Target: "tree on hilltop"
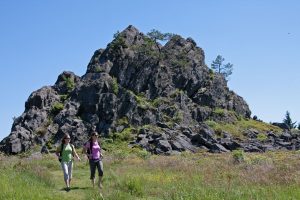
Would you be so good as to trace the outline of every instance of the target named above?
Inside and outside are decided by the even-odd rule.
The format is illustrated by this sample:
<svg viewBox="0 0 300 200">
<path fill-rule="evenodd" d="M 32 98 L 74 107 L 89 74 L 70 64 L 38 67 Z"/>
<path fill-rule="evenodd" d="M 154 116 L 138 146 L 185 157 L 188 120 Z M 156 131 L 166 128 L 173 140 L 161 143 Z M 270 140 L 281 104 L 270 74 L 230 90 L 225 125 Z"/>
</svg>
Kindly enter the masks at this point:
<svg viewBox="0 0 300 200">
<path fill-rule="evenodd" d="M 160 52 L 161 50 L 158 44 L 158 41 L 167 41 L 171 39 L 174 34 L 170 33 L 163 33 L 155 29 L 152 29 L 151 31 L 147 33 L 147 35 L 155 44 L 159 51 Z"/>
<path fill-rule="evenodd" d="M 213 62 L 212 61 L 211 67 L 214 71 L 218 73 L 223 75 L 226 80 L 228 80 L 228 77 L 232 74 L 233 68 L 233 64 L 229 63 L 225 64 L 222 63 L 226 60 L 220 55 L 219 54 Z"/>
<path fill-rule="evenodd" d="M 290 129 L 296 128 L 296 120 L 294 123 L 292 120 L 290 116 L 290 115 L 289 111 L 286 111 L 286 114 L 284 120 L 283 118 L 283 123 L 285 123 L 289 128 Z"/>
</svg>

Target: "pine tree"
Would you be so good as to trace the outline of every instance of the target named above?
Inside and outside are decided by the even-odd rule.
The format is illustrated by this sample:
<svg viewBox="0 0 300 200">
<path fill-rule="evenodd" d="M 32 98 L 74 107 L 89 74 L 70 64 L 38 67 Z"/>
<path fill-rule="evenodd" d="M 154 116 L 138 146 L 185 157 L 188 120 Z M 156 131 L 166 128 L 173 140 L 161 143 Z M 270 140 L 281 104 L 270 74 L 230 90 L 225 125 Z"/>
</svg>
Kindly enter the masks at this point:
<svg viewBox="0 0 300 200">
<path fill-rule="evenodd" d="M 158 44 L 158 41 L 167 41 L 171 39 L 174 34 L 170 33 L 162 33 L 159 31 L 155 29 L 152 29 L 151 31 L 147 33 L 148 37 L 154 42 L 159 51 L 161 51 L 161 50 Z"/>
<path fill-rule="evenodd" d="M 229 63 L 225 64 L 222 63 L 226 60 L 220 55 L 218 55 L 216 59 L 212 62 L 211 67 L 215 72 L 222 74 L 225 78 L 227 81 L 228 79 L 228 77 L 232 74 L 233 68 L 233 64 Z"/>
<path fill-rule="evenodd" d="M 286 114 L 284 120 L 283 118 L 283 123 L 285 123 L 289 128 L 290 129 L 296 128 L 296 122 L 293 122 L 290 116 L 290 115 L 289 111 L 286 111 Z"/>
</svg>

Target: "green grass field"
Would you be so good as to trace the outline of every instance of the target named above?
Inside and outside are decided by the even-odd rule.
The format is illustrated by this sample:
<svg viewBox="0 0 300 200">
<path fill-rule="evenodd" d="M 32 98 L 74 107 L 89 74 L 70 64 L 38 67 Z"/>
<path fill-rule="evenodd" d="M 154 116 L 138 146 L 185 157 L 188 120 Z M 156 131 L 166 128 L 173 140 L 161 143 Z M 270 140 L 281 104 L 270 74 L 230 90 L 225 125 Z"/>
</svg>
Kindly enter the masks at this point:
<svg viewBox="0 0 300 200">
<path fill-rule="evenodd" d="M 185 153 L 174 156 L 148 156 L 138 151 L 126 151 L 121 150 L 105 152 L 104 165 L 105 174 L 102 191 L 97 188 L 92 188 L 89 179 L 89 167 L 85 160 L 79 162 L 75 160 L 71 191 L 67 192 L 64 189 L 63 175 L 59 163 L 54 155 L 19 157 L 12 157 L 0 156 L 0 199 L 32 200 L 49 199 L 70 199 L 74 200 L 89 199 L 109 199 L 113 200 L 124 199 L 133 200 L 131 199 L 191 200 L 204 199 L 202 200 L 241 199 L 253 200 L 258 199 L 283 200 L 300 199 L 300 152 L 272 152 L 261 154 L 232 153 L 222 154 L 199 153 L 195 154 Z"/>
</svg>

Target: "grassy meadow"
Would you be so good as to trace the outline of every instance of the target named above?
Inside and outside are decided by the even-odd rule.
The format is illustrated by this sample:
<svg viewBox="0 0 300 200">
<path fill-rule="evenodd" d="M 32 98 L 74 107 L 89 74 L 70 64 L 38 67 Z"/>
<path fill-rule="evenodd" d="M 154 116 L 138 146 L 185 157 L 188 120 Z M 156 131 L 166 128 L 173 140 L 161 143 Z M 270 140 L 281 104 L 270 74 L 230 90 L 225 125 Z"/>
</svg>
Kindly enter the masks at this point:
<svg viewBox="0 0 300 200">
<path fill-rule="evenodd" d="M 104 160 L 104 176 L 103 189 L 92 188 L 89 179 L 89 166 L 84 158 L 81 162 L 75 161 L 71 191 L 65 192 L 64 187 L 63 175 L 59 163 L 53 154 L 45 155 L 36 154 L 7 157 L 0 154 L 0 199 L 30 200 L 51 199 L 70 199 L 74 200 L 95 199 L 108 199 L 112 200 L 125 199 L 131 200 L 135 199 L 164 200 L 195 200 L 199 199 L 208 200 L 245 199 L 249 200 L 260 199 L 281 200 L 294 199 L 300 199 L 300 153 L 295 151 L 283 152 L 270 152 L 262 154 L 250 154 L 239 151 L 223 154 L 196 153 L 196 154 L 187 153 L 171 156 L 158 156 L 150 155 L 144 151 L 137 149 L 116 148 L 116 150 L 106 151 Z"/>
</svg>

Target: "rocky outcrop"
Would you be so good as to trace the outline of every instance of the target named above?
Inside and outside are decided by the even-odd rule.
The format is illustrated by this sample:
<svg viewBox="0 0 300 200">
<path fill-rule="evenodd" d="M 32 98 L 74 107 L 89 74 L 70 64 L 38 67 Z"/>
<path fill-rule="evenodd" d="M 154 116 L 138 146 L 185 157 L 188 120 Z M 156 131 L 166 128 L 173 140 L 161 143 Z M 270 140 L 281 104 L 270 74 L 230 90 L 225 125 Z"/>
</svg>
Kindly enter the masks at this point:
<svg viewBox="0 0 300 200">
<path fill-rule="evenodd" d="M 206 150 L 213 152 L 225 152 L 239 148 L 243 148 L 250 151 L 262 151 L 272 145 L 277 148 L 285 147 L 290 148 L 286 137 L 270 136 L 270 141 L 264 145 L 249 134 L 249 140 L 240 141 L 226 133 L 221 137 L 217 137 L 215 132 L 202 122 L 209 120 L 221 122 L 232 123 L 239 117 L 249 119 L 251 112 L 246 102 L 227 87 L 227 83 L 222 75 L 215 73 L 206 66 L 204 51 L 190 38 L 185 39 L 178 35 L 174 35 L 164 46 L 158 44 L 131 25 L 122 32 L 104 49 L 96 50 L 89 63 L 85 74 L 80 77 L 71 72 L 64 72 L 58 76 L 56 83 L 52 86 L 44 87 L 32 93 L 25 104 L 25 112 L 13 122 L 10 135 L 0 142 L 0 150 L 6 153 L 14 154 L 26 151 L 36 144 L 43 145 L 43 152 L 47 152 L 47 148 L 59 143 L 64 133 L 70 133 L 76 147 L 81 146 L 87 139 L 90 131 L 94 128 L 104 136 L 109 138 L 112 133 L 117 134 L 126 129 L 132 130 L 133 140 L 129 142 L 157 154 L 171 154 L 176 152 Z M 224 111 L 221 115 L 215 112 L 216 108 Z"/>
</svg>

